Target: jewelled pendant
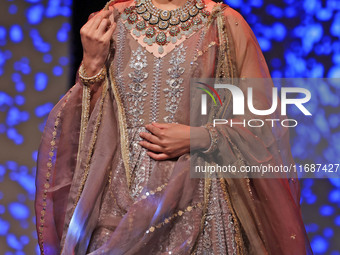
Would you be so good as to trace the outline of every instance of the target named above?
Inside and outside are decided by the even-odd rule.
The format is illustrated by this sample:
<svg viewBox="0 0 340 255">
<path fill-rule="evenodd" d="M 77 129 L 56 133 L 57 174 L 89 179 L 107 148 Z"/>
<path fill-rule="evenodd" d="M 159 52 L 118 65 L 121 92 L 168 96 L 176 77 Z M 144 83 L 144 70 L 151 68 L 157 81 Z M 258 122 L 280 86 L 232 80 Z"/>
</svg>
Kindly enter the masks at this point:
<svg viewBox="0 0 340 255">
<path fill-rule="evenodd" d="M 165 33 L 163 32 L 161 32 L 157 34 L 156 39 L 156 43 L 160 45 L 165 45 L 166 43 L 167 37 Z"/>
</svg>

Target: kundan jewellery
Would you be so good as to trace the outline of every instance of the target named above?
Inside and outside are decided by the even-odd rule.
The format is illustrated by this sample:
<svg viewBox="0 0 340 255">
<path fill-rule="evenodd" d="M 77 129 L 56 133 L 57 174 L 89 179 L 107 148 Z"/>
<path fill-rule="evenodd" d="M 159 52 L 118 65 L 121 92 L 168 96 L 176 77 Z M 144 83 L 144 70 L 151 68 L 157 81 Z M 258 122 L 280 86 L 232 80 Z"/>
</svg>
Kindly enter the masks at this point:
<svg viewBox="0 0 340 255">
<path fill-rule="evenodd" d="M 135 0 L 135 6 L 132 6 L 125 8 L 121 16 L 127 29 L 132 31 L 135 36 L 139 37 L 142 35 L 144 36 L 143 41 L 151 46 L 155 43 L 159 44 L 158 51 L 161 55 L 164 51 L 163 46 L 169 43 L 173 43 L 174 44 L 184 36 L 188 37 L 193 34 L 193 32 L 201 28 L 207 20 L 210 12 L 204 9 L 206 6 L 203 0 L 189 0 L 182 6 L 173 10 L 162 10 L 153 5 L 152 0 Z"/>
</svg>

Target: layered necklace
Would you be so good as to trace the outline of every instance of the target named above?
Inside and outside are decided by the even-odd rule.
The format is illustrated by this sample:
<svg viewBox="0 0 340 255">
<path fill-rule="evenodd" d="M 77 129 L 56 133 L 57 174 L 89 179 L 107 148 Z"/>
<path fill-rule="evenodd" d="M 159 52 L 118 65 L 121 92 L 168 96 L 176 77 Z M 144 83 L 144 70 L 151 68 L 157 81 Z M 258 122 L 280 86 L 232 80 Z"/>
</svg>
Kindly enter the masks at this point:
<svg viewBox="0 0 340 255">
<path fill-rule="evenodd" d="M 126 7 L 121 16 L 127 29 L 132 31 L 133 34 L 137 37 L 144 36 L 143 41 L 151 46 L 155 43 L 159 46 L 158 51 L 161 55 L 164 51 L 163 46 L 169 43 L 175 43 L 182 38 L 183 34 L 187 38 L 204 25 L 211 13 L 205 9 L 206 6 L 203 0 L 189 0 L 182 6 L 173 10 L 163 10 L 156 7 L 151 0 L 135 0 L 135 6 Z"/>
</svg>

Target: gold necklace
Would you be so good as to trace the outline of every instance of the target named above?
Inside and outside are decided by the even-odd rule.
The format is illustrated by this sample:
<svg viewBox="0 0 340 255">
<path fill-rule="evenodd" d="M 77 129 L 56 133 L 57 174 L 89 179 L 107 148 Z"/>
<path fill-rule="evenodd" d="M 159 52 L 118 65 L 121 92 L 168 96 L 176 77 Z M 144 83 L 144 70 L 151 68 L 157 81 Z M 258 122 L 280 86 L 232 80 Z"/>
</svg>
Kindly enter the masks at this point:
<svg viewBox="0 0 340 255">
<path fill-rule="evenodd" d="M 203 26 L 211 12 L 205 10 L 206 4 L 201 0 L 189 0 L 182 6 L 173 10 L 162 10 L 153 5 L 152 0 L 135 0 L 135 6 L 126 7 L 121 16 L 127 29 L 132 31 L 133 34 L 138 37 L 144 36 L 143 41 L 151 46 L 155 43 L 159 44 L 158 51 L 161 55 L 164 51 L 163 46 L 169 43 L 175 43 L 182 38 L 183 35 L 188 37 Z"/>
</svg>

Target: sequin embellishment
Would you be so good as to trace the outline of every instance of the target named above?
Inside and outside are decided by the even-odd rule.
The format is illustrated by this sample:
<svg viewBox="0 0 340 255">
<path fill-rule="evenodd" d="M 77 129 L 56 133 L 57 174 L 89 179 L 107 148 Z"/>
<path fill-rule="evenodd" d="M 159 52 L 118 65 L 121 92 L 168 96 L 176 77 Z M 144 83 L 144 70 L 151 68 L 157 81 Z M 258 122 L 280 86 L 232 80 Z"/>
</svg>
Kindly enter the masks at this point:
<svg viewBox="0 0 340 255">
<path fill-rule="evenodd" d="M 183 78 L 181 77 L 185 70 L 186 69 L 180 65 L 185 62 L 187 46 L 184 47 L 182 43 L 180 46 L 176 48 L 172 54 L 169 62 L 171 66 L 167 71 L 169 77 L 166 81 L 168 87 L 163 90 L 165 94 L 166 102 L 165 106 L 166 106 L 165 110 L 169 113 L 164 119 L 165 122 L 170 123 L 174 122 L 174 116 L 178 108 L 178 105 L 185 87 L 181 86 L 183 82 Z"/>
<path fill-rule="evenodd" d="M 141 46 L 139 46 L 136 51 L 132 51 L 132 55 L 129 66 L 134 70 L 127 75 L 133 81 L 128 85 L 131 90 L 131 92 L 126 93 L 128 104 L 129 102 L 128 111 L 130 115 L 130 120 L 131 124 L 135 127 L 140 126 L 144 124 L 144 119 L 140 116 L 144 114 L 144 103 L 148 94 L 149 93 L 145 91 L 147 84 L 145 81 L 148 77 L 148 73 L 143 71 L 143 68 L 147 67 L 147 58 L 145 54 L 147 50 L 143 50 Z"/>
</svg>

